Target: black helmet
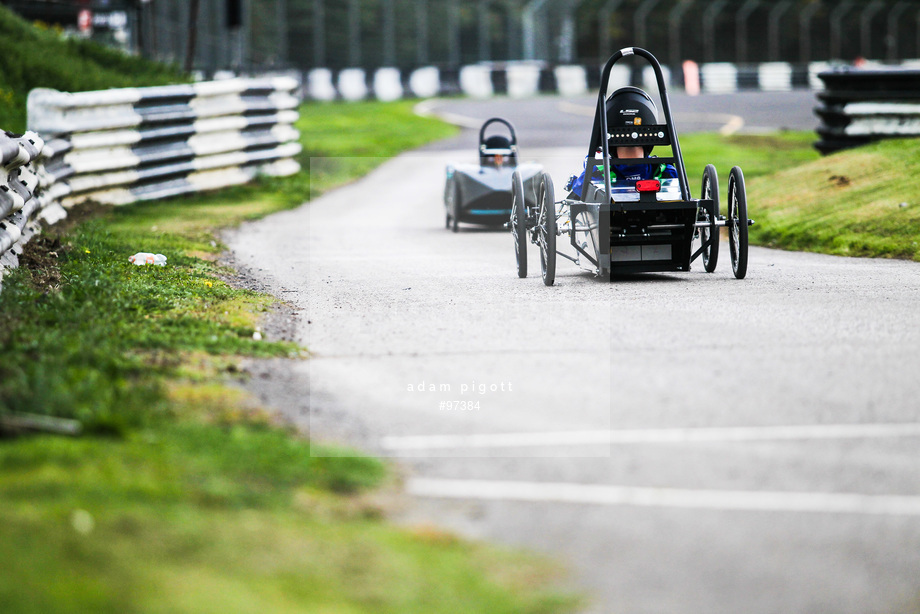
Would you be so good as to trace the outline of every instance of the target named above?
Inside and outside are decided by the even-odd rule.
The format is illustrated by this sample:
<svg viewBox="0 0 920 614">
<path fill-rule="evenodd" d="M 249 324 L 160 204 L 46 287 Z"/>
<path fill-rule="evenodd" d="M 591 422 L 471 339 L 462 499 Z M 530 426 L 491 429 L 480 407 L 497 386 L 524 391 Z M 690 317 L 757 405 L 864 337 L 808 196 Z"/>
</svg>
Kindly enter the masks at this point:
<svg viewBox="0 0 920 614">
<path fill-rule="evenodd" d="M 618 89 L 606 99 L 606 110 L 608 131 L 616 128 L 659 124 L 657 108 L 654 101 L 646 92 L 639 88 L 630 86 Z M 648 157 L 654 146 L 644 146 L 645 154 Z"/>
<path fill-rule="evenodd" d="M 510 139 L 504 136 L 496 136 L 487 137 L 481 146 L 481 164 L 486 165 L 495 165 L 500 166 L 507 161 L 510 165 L 515 165 L 516 159 L 515 150 Z"/>
</svg>

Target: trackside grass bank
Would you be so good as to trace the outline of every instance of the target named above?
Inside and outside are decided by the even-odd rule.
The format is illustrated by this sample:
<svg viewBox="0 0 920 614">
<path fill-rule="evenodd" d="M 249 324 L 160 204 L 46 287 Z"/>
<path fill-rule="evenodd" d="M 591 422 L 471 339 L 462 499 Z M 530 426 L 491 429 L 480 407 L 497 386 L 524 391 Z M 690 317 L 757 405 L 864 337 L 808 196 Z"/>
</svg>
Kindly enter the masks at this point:
<svg viewBox="0 0 920 614">
<path fill-rule="evenodd" d="M 53 27 L 30 24 L 4 6 L 0 6 L 0 129 L 21 133 L 26 128 L 26 98 L 30 90 L 37 87 L 51 88 L 70 92 L 122 87 L 162 85 L 190 80 L 176 68 L 149 61 L 78 38 L 65 37 Z"/>
<path fill-rule="evenodd" d="M 881 257 L 920 260 L 920 150 L 920 140 L 891 140 L 823 157 L 813 150 L 814 134 L 809 132 L 782 132 L 772 135 L 739 135 L 728 137 L 710 134 L 691 134 L 680 139 L 692 188 L 699 191 L 699 179 L 706 162 L 716 164 L 721 180 L 722 214 L 727 211 L 727 179 L 730 168 L 736 164 L 742 166 L 746 178 L 749 214 L 757 222 L 750 230 L 751 243 L 784 249 L 825 253 L 846 256 Z"/>
<path fill-rule="evenodd" d="M 271 179 L 217 193 L 114 209 L 85 207 L 75 210 L 67 223 L 49 230 L 29 244 L 21 267 L 5 277 L 0 300 L 0 521 L 0 601 L 4 614 L 104 612 L 364 612 L 368 613 L 495 612 L 572 612 L 576 600 L 552 588 L 560 570 L 529 556 L 466 542 L 432 528 L 395 528 L 384 520 L 379 488 L 393 482 L 382 462 L 342 450 L 321 448 L 286 428 L 231 382 L 239 378 L 242 357 L 300 356 L 303 348 L 259 338 L 259 321 L 275 299 L 229 286 L 217 258 L 222 249 L 217 230 L 296 205 L 315 193 L 355 177 L 397 152 L 452 133 L 452 128 L 411 115 L 411 103 L 305 106 L 299 126 L 306 151 L 301 159 L 346 155 L 344 134 L 362 134 L 373 144 L 373 159 L 348 158 L 324 176 Z M 79 437 L 22 432 L 23 423 L 45 427 L 44 417 L 77 421 L 83 428 Z M 127 258 L 139 250 L 167 254 L 167 267 L 135 267 Z"/>
<path fill-rule="evenodd" d="M 751 230 L 751 239 L 759 244 L 793 250 L 819 252 L 847 256 L 882 257 L 920 260 L 920 141 L 916 139 L 884 142 L 839 153 L 787 169 L 751 182 L 748 187 L 749 210 L 758 223 Z"/>
<path fill-rule="evenodd" d="M 780 170 L 792 167 L 818 159 L 819 155 L 812 147 L 815 137 L 814 133 L 801 131 L 783 131 L 771 134 L 740 134 L 725 136 L 713 133 L 694 133 L 681 136 L 680 141 L 690 183 L 695 195 L 699 191 L 703 170 L 707 164 L 715 165 L 720 175 L 722 192 L 726 191 L 730 169 L 737 165 L 742 167 L 747 182 L 771 175 Z"/>
</svg>

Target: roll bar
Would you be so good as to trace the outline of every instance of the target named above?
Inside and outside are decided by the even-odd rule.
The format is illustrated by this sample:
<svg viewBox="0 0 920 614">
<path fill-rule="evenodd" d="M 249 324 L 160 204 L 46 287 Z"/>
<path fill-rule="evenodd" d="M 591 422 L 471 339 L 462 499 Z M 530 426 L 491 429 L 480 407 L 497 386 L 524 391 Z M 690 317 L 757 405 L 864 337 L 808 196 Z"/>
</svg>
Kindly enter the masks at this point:
<svg viewBox="0 0 920 614">
<path fill-rule="evenodd" d="M 483 146 L 485 141 L 485 133 L 488 126 L 494 123 L 500 123 L 507 127 L 510 133 L 512 146 L 516 146 L 517 143 L 516 138 L 516 134 L 512 124 L 503 118 L 494 117 L 487 120 L 481 127 L 479 135 L 479 140 L 480 150 Z"/>
<path fill-rule="evenodd" d="M 673 151 L 674 162 L 678 173 L 678 180 L 681 191 L 681 195 L 684 200 L 691 200 L 691 195 L 677 135 L 672 118 L 666 85 L 661 67 L 657 59 L 647 50 L 636 47 L 628 47 L 618 51 L 611 56 L 603 68 L 593 129 L 588 154 L 589 163 L 594 157 L 596 151 L 600 148 L 603 154 L 603 171 L 606 194 L 610 197 L 612 190 L 609 171 L 611 164 L 609 145 L 607 137 L 609 133 L 606 112 L 606 92 L 609 85 L 610 74 L 614 65 L 623 58 L 634 55 L 644 58 L 650 63 L 655 72 L 669 137 Z M 586 168 L 586 178 L 582 185 L 581 200 L 586 200 L 591 173 L 591 169 Z"/>
</svg>

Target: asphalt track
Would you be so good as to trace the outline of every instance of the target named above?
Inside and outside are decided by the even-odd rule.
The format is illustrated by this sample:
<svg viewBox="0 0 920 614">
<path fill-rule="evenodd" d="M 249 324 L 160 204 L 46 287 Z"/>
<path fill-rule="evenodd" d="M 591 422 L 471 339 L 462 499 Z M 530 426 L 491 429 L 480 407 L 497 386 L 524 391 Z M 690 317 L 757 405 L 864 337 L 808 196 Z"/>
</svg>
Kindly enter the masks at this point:
<svg viewBox="0 0 920 614">
<path fill-rule="evenodd" d="M 480 123 L 489 117 L 498 116 L 511 120 L 517 130 L 520 147 L 525 152 L 533 148 L 574 147 L 587 149 L 597 95 L 568 99 L 553 97 L 538 97 L 522 100 L 503 98 L 485 101 L 455 99 L 430 101 L 421 105 L 422 112 L 428 110 L 470 128 L 457 138 L 430 145 L 425 150 L 476 148 Z M 778 129 L 813 130 L 820 124 L 813 112 L 817 100 L 812 92 L 801 90 L 790 92 L 749 92 L 727 95 L 688 96 L 679 92 L 669 94 L 675 123 L 680 133 L 707 131 L 722 131 L 728 133 L 773 131 Z"/>
<path fill-rule="evenodd" d="M 918 379 L 920 264 L 843 258 L 752 248 L 747 279 L 733 279 L 725 250 L 718 271 L 708 275 L 698 266 L 686 274 L 634 276 L 607 283 L 560 260 L 555 288 L 545 288 L 537 276 L 517 279 L 510 235 L 464 227 L 457 235 L 445 230 L 442 196 L 446 163 L 475 160 L 473 152 L 447 143 L 393 159 L 364 179 L 300 208 L 245 226 L 227 238 L 237 263 L 299 311 L 293 335 L 312 349 L 312 360 L 254 365 L 253 388 L 319 438 L 343 441 L 380 455 L 400 457 L 412 503 L 401 516 L 407 522 L 434 522 L 472 536 L 548 552 L 565 562 L 592 599 L 586 613 L 898 613 L 920 611 L 920 386 Z M 581 163 L 584 115 L 555 132 L 550 123 L 560 101 L 542 97 L 529 102 L 533 118 L 517 117 L 525 158 L 542 162 L 559 183 Z M 758 126 L 761 103 L 742 97 L 709 97 L 709 112 L 741 116 L 747 126 Z M 454 101 L 442 109 L 479 120 L 513 104 Z M 806 117 L 805 98 L 789 96 L 785 107 L 767 112 Z M 527 149 L 523 139 L 532 124 L 547 131 Z M 530 249 L 530 270 L 539 271 L 538 255 Z"/>
</svg>

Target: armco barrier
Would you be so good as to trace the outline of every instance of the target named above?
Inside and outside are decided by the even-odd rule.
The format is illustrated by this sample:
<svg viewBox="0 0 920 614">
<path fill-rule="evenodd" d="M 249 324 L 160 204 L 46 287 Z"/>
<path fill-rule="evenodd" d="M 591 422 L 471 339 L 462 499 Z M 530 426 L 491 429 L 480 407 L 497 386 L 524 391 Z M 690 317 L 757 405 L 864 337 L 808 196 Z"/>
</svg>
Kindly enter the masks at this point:
<svg viewBox="0 0 920 614">
<path fill-rule="evenodd" d="M 118 205 L 246 183 L 259 174 L 285 176 L 301 170 L 294 157 L 302 150 L 294 124 L 298 118 L 297 79 L 282 77 L 270 79 L 232 79 L 184 85 L 69 93 L 45 89 L 34 89 L 28 96 L 28 124 L 31 131 L 21 138 L 0 136 L 3 175 L 0 184 L 0 268 L 16 265 L 18 251 L 37 229 L 38 218 L 51 225 L 66 216 L 66 208 L 87 200 Z M 27 166 L 38 158 L 34 173 Z"/>
<path fill-rule="evenodd" d="M 28 124 L 46 140 L 41 172 L 42 187 L 41 200 L 61 202 L 65 207 L 88 199 L 107 204 L 123 204 L 238 184 L 251 180 L 256 174 L 289 175 L 300 170 L 294 158 L 301 150 L 293 124 L 297 119 L 296 80 L 288 78 L 267 79 L 234 79 L 185 85 L 105 90 L 70 94 L 41 88 L 31 91 L 28 100 Z"/>
<path fill-rule="evenodd" d="M 821 139 L 814 146 L 825 154 L 882 139 L 920 136 L 920 70 L 913 69 L 891 70 L 862 70 L 850 69 L 823 72 L 818 75 L 825 85 L 824 91 L 818 94 L 821 105 L 815 110 L 823 122 L 817 131 Z"/>
<path fill-rule="evenodd" d="M 32 162 L 38 158 L 43 148 L 43 141 L 37 134 L 29 132 L 22 136 L 7 133 L 0 133 L 0 279 L 5 268 L 18 265 L 19 246 L 35 232 L 34 221 L 40 207 L 34 195 L 38 185 L 38 177 L 32 168 Z"/>
</svg>

